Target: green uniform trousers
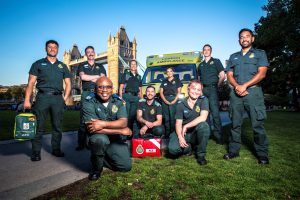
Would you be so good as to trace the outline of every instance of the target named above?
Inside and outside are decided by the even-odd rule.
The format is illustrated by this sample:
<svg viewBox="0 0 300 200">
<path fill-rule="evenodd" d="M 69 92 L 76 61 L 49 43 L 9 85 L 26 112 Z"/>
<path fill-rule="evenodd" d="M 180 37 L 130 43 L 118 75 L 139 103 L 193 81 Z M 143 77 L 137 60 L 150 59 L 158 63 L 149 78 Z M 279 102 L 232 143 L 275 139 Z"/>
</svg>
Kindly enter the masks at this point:
<svg viewBox="0 0 300 200">
<path fill-rule="evenodd" d="M 149 138 L 159 137 L 163 136 L 165 132 L 164 126 L 162 125 L 158 126 L 156 126 L 152 128 L 149 128 L 146 132 L 146 134 L 141 136 L 141 138 L 147 138 L 151 139 Z"/>
<path fill-rule="evenodd" d="M 165 104 L 162 100 L 162 107 L 163 117 L 165 129 L 165 135 L 167 138 L 169 137 L 171 133 L 175 131 L 175 121 L 176 107 L 177 103 L 170 105 Z M 165 96 L 166 99 L 170 102 L 171 102 L 177 97 L 172 95 L 168 95 L 170 96 Z"/>
<path fill-rule="evenodd" d="M 42 135 L 44 134 L 45 130 L 46 119 L 48 115 L 49 113 L 51 118 L 52 132 L 52 137 L 51 141 L 52 149 L 53 151 L 60 150 L 60 147 L 62 135 L 62 129 L 61 127 L 62 123 L 65 104 L 63 97 L 60 95 L 56 95 L 42 94 L 38 93 L 35 104 L 33 107 L 33 113 L 36 115 L 37 119 L 37 132 L 35 137 L 32 141 L 32 151 L 36 152 L 40 152 L 41 151 L 42 143 Z"/>
<path fill-rule="evenodd" d="M 253 87 L 246 90 L 250 93 L 243 97 L 237 96 L 233 89 L 230 94 L 230 116 L 232 120 L 232 126 L 230 135 L 229 140 L 229 152 L 238 153 L 240 149 L 241 145 L 241 130 L 243 119 L 244 112 L 246 111 L 250 117 L 251 122 L 254 135 L 254 147 L 258 156 L 268 156 L 268 141 L 264 127 L 264 121 L 266 118 L 266 109 L 264 103 L 264 98 L 263 93 L 261 87 Z"/>
<path fill-rule="evenodd" d="M 206 153 L 206 149 L 210 133 L 209 126 L 206 122 L 200 122 L 193 130 L 189 130 L 185 136 L 185 139 L 189 146 L 185 148 L 180 147 L 179 141 L 176 132 L 174 132 L 170 135 L 169 146 L 168 144 L 169 153 L 173 155 L 178 156 L 188 154 L 192 152 L 192 146 L 196 148 L 195 152 L 197 157 L 204 157 Z"/>
<path fill-rule="evenodd" d="M 139 100 L 138 96 L 135 96 L 129 93 L 124 93 L 123 96 L 123 98 L 126 102 L 126 109 L 128 116 L 128 126 L 133 132 L 133 136 L 138 133 L 136 133 L 134 132 L 134 128 L 133 126 L 136 121 L 136 117 L 138 104 Z"/>
<path fill-rule="evenodd" d="M 131 170 L 132 164 L 127 144 L 125 143 L 120 139 L 118 139 L 119 135 L 113 135 L 109 136 L 102 134 L 92 134 L 94 135 L 89 135 L 88 140 L 89 138 L 89 145 L 91 152 L 91 161 L 93 170 L 96 170 L 101 171 L 103 167 L 104 166 L 112 170 L 126 172 Z"/>
<path fill-rule="evenodd" d="M 85 101 L 87 96 L 92 92 L 89 91 L 83 91 L 81 95 L 81 99 L 80 106 L 81 107 L 80 112 L 80 123 L 78 133 L 78 138 L 77 138 L 79 148 L 80 147 L 84 147 L 86 145 L 87 132 L 86 128 L 85 123 L 83 120 L 83 114 L 82 109 L 84 102 Z"/>
<path fill-rule="evenodd" d="M 213 135 L 217 141 L 221 141 L 222 139 L 222 128 L 220 116 L 219 111 L 219 101 L 217 87 L 213 87 L 209 86 L 211 87 L 204 87 L 203 90 L 203 94 L 208 98 L 209 102 L 209 109 L 211 116 L 212 114 L 213 131 Z"/>
</svg>

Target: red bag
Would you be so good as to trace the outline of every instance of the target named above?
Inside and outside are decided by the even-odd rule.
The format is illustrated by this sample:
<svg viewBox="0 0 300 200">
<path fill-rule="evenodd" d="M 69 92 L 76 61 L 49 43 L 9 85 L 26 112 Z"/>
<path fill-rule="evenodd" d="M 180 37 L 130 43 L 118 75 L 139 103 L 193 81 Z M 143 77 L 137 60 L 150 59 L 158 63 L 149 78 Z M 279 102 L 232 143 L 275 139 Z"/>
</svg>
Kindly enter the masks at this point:
<svg viewBox="0 0 300 200">
<path fill-rule="evenodd" d="M 161 139 L 157 138 L 153 139 L 143 139 L 139 138 L 141 139 L 132 139 L 132 157 L 143 157 L 150 156 L 159 157 L 161 154 L 161 149 L 160 151 L 161 145 Z"/>
</svg>

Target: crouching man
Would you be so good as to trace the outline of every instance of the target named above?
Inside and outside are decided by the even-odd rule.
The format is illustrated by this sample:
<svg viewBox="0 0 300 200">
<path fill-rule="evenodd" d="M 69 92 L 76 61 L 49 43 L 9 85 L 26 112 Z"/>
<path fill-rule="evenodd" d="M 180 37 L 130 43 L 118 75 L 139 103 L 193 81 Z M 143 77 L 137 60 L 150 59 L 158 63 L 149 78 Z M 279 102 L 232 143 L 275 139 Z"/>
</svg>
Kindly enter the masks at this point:
<svg viewBox="0 0 300 200">
<path fill-rule="evenodd" d="M 133 133 L 131 131 L 127 126 L 127 117 L 126 108 L 121 100 L 112 97 L 112 92 L 113 86 L 111 80 L 106 77 L 100 77 L 96 83 L 95 94 L 87 96 L 83 106 L 83 118 L 86 124 L 88 132 L 88 141 L 91 152 L 91 159 L 92 169 L 88 178 L 91 180 L 97 180 L 100 176 L 104 166 L 115 171 L 124 171 L 122 172 L 130 171 L 132 164 L 127 144 L 122 140 L 122 135 L 129 136 Z"/>
<path fill-rule="evenodd" d="M 210 133 L 210 128 L 206 121 L 209 111 L 209 103 L 207 98 L 202 95 L 202 84 L 197 80 L 192 80 L 188 86 L 188 97 L 183 100 L 178 102 L 175 115 L 176 123 L 175 127 L 176 131 L 171 134 L 168 148 L 170 154 L 175 156 L 186 155 L 191 155 L 194 148 L 195 150 L 197 161 L 200 165 L 207 165 L 207 160 L 205 159 L 206 149 Z"/>
<path fill-rule="evenodd" d="M 138 108 L 137 113 L 137 121 L 139 122 L 140 132 L 139 130 L 140 136 L 143 138 L 147 138 L 160 137 L 165 134 L 164 133 L 164 128 L 162 124 L 162 108 L 160 103 L 155 100 L 155 94 L 156 96 L 155 88 L 152 86 L 148 86 L 146 89 L 146 99 L 143 99 L 139 100 Z"/>
</svg>

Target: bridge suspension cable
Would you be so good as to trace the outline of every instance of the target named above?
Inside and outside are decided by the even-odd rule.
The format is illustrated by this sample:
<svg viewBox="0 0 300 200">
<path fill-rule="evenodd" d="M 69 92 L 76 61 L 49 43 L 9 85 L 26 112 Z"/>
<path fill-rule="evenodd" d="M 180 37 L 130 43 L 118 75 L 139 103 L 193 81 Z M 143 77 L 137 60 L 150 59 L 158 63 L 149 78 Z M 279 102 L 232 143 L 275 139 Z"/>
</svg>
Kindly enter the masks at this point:
<svg viewBox="0 0 300 200">
<path fill-rule="evenodd" d="M 129 69 L 130 67 L 119 54 L 118 56 L 121 62 L 126 69 Z M 136 67 L 140 67 L 138 68 L 144 73 L 146 69 L 141 63 L 136 60 L 138 66 Z"/>
</svg>

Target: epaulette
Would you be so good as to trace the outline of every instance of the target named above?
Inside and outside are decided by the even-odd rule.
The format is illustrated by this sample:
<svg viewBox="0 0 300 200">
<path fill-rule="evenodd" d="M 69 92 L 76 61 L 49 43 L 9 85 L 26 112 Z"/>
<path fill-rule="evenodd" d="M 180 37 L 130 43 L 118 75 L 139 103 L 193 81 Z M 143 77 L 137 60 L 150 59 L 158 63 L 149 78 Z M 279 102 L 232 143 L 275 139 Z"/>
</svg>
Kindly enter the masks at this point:
<svg viewBox="0 0 300 200">
<path fill-rule="evenodd" d="M 201 96 L 199 96 L 198 99 L 203 99 L 207 97 L 203 95 Z"/>
<path fill-rule="evenodd" d="M 143 98 L 138 101 L 140 102 L 146 102 L 146 99 Z"/>
<path fill-rule="evenodd" d="M 126 101 L 125 103 L 125 99 L 124 101 L 120 96 L 115 93 L 111 95 L 113 96 L 112 97 L 115 102 L 118 101 L 122 102 L 125 106 Z"/>
<path fill-rule="evenodd" d="M 94 92 L 91 92 L 88 96 L 87 95 L 85 99 L 88 100 L 92 99 L 96 96 Z"/>
<path fill-rule="evenodd" d="M 162 105 L 158 102 L 156 100 L 155 102 L 154 100 L 154 104 L 159 107 L 160 106 Z"/>
</svg>

